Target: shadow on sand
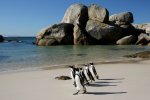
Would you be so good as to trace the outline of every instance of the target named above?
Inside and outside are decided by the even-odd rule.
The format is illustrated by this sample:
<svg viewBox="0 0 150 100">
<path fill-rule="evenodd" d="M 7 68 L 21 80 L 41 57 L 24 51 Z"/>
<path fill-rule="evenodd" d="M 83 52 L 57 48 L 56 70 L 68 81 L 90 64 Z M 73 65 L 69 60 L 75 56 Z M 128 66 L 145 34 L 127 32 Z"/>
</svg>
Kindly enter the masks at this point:
<svg viewBox="0 0 150 100">
<path fill-rule="evenodd" d="M 100 79 L 98 80 L 103 80 L 107 81 L 112 80 L 124 80 L 126 78 L 110 78 L 106 79 Z"/>
<path fill-rule="evenodd" d="M 99 95 L 103 95 L 116 94 L 123 94 L 128 92 L 87 92 L 86 94 Z"/>
<path fill-rule="evenodd" d="M 94 82 L 97 83 L 101 84 L 110 83 L 122 83 L 122 81 L 112 82 L 105 81 L 101 81 L 99 82 Z"/>
<path fill-rule="evenodd" d="M 126 79 L 124 78 L 109 78 L 107 79 L 99 79 L 99 81 L 92 83 L 91 82 L 88 86 L 96 87 L 100 87 L 111 86 L 119 86 L 115 84 L 112 83 L 122 83 L 121 79 L 122 80 Z M 104 95 L 117 94 L 124 94 L 128 92 L 88 92 L 85 94 L 99 95 Z M 117 81 L 116 82 L 116 80 L 117 80 Z M 119 80 L 120 80 L 120 81 L 119 82 Z"/>
<path fill-rule="evenodd" d="M 115 85 L 118 83 L 122 83 L 122 81 L 114 81 L 117 80 L 123 80 L 125 78 L 120 78 L 118 79 L 99 79 L 99 81 L 92 83 L 91 82 L 88 86 L 96 87 L 100 87 L 113 86 L 117 86 L 119 85 Z M 112 84 L 115 83 L 116 83 L 116 84 Z"/>
<path fill-rule="evenodd" d="M 97 84 L 91 83 L 87 86 L 97 87 L 101 87 L 112 86 L 118 86 L 116 85 L 104 84 Z"/>
</svg>

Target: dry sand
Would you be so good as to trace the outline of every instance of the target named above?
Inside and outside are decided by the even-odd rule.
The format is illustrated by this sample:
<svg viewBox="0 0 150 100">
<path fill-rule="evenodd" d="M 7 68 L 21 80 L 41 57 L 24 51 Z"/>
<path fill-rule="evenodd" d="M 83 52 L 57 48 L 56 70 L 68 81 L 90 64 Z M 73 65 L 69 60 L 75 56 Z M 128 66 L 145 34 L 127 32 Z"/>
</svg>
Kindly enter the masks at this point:
<svg viewBox="0 0 150 100">
<path fill-rule="evenodd" d="M 61 69 L 49 70 L 36 71 L 28 72 L 21 72 L 13 73 L 1 74 L 0 77 L 0 100 L 150 100 L 150 68 L 150 61 L 141 61 L 143 62 L 135 63 L 113 64 L 106 64 L 96 65 L 96 68 L 98 73 L 100 77 L 100 80 L 97 80 L 89 86 L 87 86 L 87 88 L 88 94 L 71 95 L 75 92 L 75 88 L 72 84 L 72 80 L 55 80 L 54 78 L 57 76 L 64 75 L 68 75 L 69 77 L 70 70 L 66 68 Z"/>
</svg>

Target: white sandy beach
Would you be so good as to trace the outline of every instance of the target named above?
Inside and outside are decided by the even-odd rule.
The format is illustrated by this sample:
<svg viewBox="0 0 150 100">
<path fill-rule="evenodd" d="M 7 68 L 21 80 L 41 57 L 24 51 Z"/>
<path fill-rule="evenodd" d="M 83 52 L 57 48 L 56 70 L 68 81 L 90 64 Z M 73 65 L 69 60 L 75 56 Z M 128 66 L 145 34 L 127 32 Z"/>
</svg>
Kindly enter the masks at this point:
<svg viewBox="0 0 150 100">
<path fill-rule="evenodd" d="M 75 92 L 75 88 L 72 84 L 72 80 L 56 80 L 54 79 L 56 76 L 67 75 L 69 76 L 70 70 L 66 68 L 61 69 L 47 70 L 40 71 L 22 72 L 3 74 L 0 75 L 0 100 L 150 100 L 150 76 L 150 61 L 141 61 L 143 62 L 136 63 L 112 64 L 107 64 L 97 65 L 95 66 L 100 77 L 100 80 L 96 80 L 96 82 L 91 84 L 91 86 L 87 86 L 87 88 L 88 94 L 71 95 Z"/>
</svg>

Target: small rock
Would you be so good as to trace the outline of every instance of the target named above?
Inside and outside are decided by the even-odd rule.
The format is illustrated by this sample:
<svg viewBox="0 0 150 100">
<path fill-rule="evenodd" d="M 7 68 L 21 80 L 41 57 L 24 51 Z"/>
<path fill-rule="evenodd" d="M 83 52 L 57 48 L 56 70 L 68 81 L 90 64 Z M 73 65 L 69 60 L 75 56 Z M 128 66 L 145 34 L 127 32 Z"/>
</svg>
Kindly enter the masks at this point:
<svg viewBox="0 0 150 100">
<path fill-rule="evenodd" d="M 125 55 L 124 57 L 131 58 L 150 58 L 150 51 L 143 51 L 145 52 L 141 52 L 129 55 Z"/>
<path fill-rule="evenodd" d="M 4 38 L 1 34 L 0 37 L 0 42 L 4 42 Z"/>
<path fill-rule="evenodd" d="M 55 77 L 55 79 L 60 80 L 68 80 L 72 79 L 68 76 L 58 76 L 60 77 Z"/>
</svg>

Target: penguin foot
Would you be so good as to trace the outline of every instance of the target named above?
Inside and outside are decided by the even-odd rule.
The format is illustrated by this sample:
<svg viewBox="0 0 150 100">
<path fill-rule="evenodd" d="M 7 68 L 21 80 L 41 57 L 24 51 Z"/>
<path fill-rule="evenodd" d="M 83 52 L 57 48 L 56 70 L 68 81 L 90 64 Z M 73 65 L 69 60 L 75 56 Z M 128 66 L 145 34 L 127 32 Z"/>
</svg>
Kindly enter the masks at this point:
<svg viewBox="0 0 150 100">
<path fill-rule="evenodd" d="M 86 94 L 87 93 L 86 89 L 82 94 Z"/>
<path fill-rule="evenodd" d="M 96 78 L 99 79 L 99 76 L 97 74 Z"/>
<path fill-rule="evenodd" d="M 78 95 L 79 91 L 77 91 L 77 92 L 72 95 Z"/>
<path fill-rule="evenodd" d="M 85 85 L 89 85 L 89 82 L 88 82 L 86 83 L 85 84 Z"/>
</svg>

